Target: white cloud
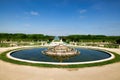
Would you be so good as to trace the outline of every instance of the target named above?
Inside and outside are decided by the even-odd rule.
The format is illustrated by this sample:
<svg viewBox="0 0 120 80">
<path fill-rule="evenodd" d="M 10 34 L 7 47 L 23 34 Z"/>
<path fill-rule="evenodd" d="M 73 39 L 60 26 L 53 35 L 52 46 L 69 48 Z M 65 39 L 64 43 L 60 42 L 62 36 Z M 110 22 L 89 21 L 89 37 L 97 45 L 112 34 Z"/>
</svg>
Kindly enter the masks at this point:
<svg viewBox="0 0 120 80">
<path fill-rule="evenodd" d="M 33 11 L 30 12 L 31 15 L 35 15 L 35 16 L 39 15 L 39 12 Z"/>
<path fill-rule="evenodd" d="M 27 12 L 24 12 L 25 15 L 31 15 L 35 16 L 39 15 L 39 12 L 35 11 L 31 11 Z"/>
<path fill-rule="evenodd" d="M 80 14 L 86 13 L 88 11 L 86 9 L 82 9 L 81 11 L 80 9 Z"/>
</svg>

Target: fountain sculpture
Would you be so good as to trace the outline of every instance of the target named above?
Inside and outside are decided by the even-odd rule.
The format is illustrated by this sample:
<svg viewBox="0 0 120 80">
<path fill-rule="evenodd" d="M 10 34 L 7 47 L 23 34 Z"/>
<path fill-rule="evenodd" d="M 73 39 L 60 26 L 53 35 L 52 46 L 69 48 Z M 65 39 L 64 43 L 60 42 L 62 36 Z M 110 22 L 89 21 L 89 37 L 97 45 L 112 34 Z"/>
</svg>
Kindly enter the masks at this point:
<svg viewBox="0 0 120 80">
<path fill-rule="evenodd" d="M 44 54 L 48 56 L 53 57 L 55 59 L 59 60 L 61 62 L 66 59 L 70 59 L 69 58 L 80 54 L 80 52 L 75 49 L 71 47 L 67 46 L 67 44 L 65 43 L 57 37 L 55 37 L 55 39 L 51 42 L 50 46 L 47 50 L 43 51 L 43 55 Z"/>
</svg>

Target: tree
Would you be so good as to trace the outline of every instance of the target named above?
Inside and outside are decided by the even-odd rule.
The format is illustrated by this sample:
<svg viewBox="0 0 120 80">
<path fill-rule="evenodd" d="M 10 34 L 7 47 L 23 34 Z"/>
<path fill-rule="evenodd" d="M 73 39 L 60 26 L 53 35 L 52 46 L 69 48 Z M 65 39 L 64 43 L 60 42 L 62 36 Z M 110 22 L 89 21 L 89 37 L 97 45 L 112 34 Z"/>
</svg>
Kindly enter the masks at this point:
<svg viewBox="0 0 120 80">
<path fill-rule="evenodd" d="M 116 42 L 118 44 L 120 44 L 120 39 L 117 39 Z"/>
</svg>

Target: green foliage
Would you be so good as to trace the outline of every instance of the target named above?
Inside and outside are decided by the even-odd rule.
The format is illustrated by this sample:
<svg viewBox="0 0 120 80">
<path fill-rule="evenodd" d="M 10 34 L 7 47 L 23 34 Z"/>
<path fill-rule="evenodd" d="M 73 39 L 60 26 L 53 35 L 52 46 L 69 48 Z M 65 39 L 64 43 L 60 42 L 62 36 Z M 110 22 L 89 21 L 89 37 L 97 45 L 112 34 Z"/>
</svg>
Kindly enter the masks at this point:
<svg viewBox="0 0 120 80">
<path fill-rule="evenodd" d="M 8 41 L 42 41 L 45 40 L 43 41 L 51 40 L 49 41 L 53 40 L 54 36 L 50 36 L 41 34 L 24 34 L 18 33 L 14 34 L 8 33 L 0 33 L 0 41 L 5 41 L 3 40 Z"/>
<path fill-rule="evenodd" d="M 8 43 L 0 43 L 0 47 L 9 47 L 10 44 Z"/>
<path fill-rule="evenodd" d="M 111 48 L 119 48 L 119 45 L 117 44 L 107 44 L 105 45 L 104 46 L 104 47 Z"/>
<path fill-rule="evenodd" d="M 112 36 L 98 35 L 71 35 L 67 36 L 61 36 L 61 37 L 63 40 L 64 41 L 68 42 L 72 41 L 79 42 L 116 42 L 117 39 L 120 39 L 120 36 Z M 119 40 L 118 41 L 119 43 Z"/>
<path fill-rule="evenodd" d="M 118 44 L 120 44 L 120 39 L 117 39 L 116 42 Z"/>
<path fill-rule="evenodd" d="M 79 42 L 111 42 L 115 43 L 120 44 L 120 36 L 112 36 L 98 35 L 71 35 L 67 36 L 58 36 L 63 39 L 62 40 L 68 43 L 72 41 Z M 50 36 L 41 34 L 26 34 L 18 33 L 14 34 L 8 33 L 0 33 L 0 42 L 5 40 L 6 41 L 45 41 L 49 42 L 53 40 L 54 38 L 54 36 Z"/>
</svg>

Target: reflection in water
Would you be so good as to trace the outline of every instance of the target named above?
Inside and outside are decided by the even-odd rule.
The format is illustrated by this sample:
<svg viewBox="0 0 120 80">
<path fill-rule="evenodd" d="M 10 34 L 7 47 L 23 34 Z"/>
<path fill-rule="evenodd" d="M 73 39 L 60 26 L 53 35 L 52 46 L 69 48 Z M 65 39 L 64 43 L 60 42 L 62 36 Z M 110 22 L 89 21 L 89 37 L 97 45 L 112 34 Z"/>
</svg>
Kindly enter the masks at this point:
<svg viewBox="0 0 120 80">
<path fill-rule="evenodd" d="M 78 55 L 70 55 L 62 56 L 50 55 L 46 55 L 54 59 L 60 61 L 58 62 L 63 62 L 64 60 L 68 60 L 73 57 Z"/>
</svg>

